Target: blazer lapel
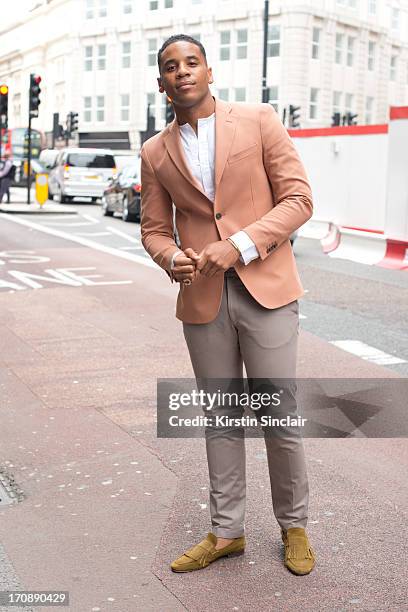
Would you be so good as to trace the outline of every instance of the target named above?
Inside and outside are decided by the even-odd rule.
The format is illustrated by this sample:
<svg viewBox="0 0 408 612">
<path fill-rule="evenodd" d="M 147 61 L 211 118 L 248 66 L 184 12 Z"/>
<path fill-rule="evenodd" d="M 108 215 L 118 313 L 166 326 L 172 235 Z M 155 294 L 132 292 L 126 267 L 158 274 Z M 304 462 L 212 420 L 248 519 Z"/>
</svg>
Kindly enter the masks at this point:
<svg viewBox="0 0 408 612">
<path fill-rule="evenodd" d="M 215 141 L 215 191 L 220 182 L 223 174 L 228 156 L 233 140 L 236 128 L 237 117 L 231 114 L 232 106 L 218 99 L 215 99 L 215 122 L 216 126 Z"/>
<path fill-rule="evenodd" d="M 206 196 L 206 195 L 200 183 L 192 174 L 188 165 L 184 152 L 177 124 L 175 118 L 172 123 L 169 125 L 168 134 L 165 139 L 165 145 L 170 156 L 176 166 L 183 176 L 197 189 Z"/>
</svg>

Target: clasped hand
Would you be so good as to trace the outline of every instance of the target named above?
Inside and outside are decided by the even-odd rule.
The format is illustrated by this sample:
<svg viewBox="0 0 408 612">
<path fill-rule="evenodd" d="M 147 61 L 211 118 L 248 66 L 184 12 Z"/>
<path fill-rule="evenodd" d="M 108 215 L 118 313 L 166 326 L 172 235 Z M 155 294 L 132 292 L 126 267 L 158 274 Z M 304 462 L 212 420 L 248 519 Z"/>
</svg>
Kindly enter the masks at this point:
<svg viewBox="0 0 408 612">
<path fill-rule="evenodd" d="M 174 266 L 172 270 L 173 278 L 178 282 L 182 282 L 189 279 L 192 283 L 196 279 L 198 274 L 208 277 L 211 277 L 218 273 L 223 272 L 236 263 L 239 258 L 240 254 L 228 240 L 222 240 L 208 244 L 198 255 L 191 247 L 185 249 L 183 253 L 176 256 L 174 260 Z"/>
</svg>

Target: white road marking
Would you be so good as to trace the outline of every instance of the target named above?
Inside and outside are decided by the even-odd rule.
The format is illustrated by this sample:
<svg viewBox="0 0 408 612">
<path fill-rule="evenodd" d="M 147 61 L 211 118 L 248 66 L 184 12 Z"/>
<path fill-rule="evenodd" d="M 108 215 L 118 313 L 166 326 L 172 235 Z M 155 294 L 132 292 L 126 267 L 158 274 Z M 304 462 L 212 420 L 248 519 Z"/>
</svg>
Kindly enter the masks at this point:
<svg viewBox="0 0 408 612">
<path fill-rule="evenodd" d="M 76 232 L 76 234 L 74 235 L 81 236 L 110 236 L 111 234 L 111 232 Z"/>
<path fill-rule="evenodd" d="M 343 340 L 339 341 L 330 341 L 330 343 L 345 351 L 349 352 L 363 359 L 379 365 L 388 365 L 406 363 L 406 360 L 397 357 L 386 353 L 362 342 L 357 340 Z"/>
<path fill-rule="evenodd" d="M 132 236 L 128 235 L 128 234 L 117 229 L 111 226 L 107 226 L 107 229 L 116 234 L 135 244 L 139 244 L 140 246 L 140 240 L 137 239 Z"/>
<path fill-rule="evenodd" d="M 123 247 L 118 247 L 122 250 L 139 250 L 144 248 L 141 246 L 121 246 Z"/>
<path fill-rule="evenodd" d="M 82 245 L 86 247 L 90 248 L 140 264 L 150 268 L 161 269 L 154 261 L 147 257 L 130 253 L 98 243 L 94 241 L 64 232 L 60 230 L 47 227 L 19 217 L 9 215 L 6 213 L 0 213 L 0 217 L 4 218 L 11 222 L 19 224 L 44 233 L 62 238 Z"/>
<path fill-rule="evenodd" d="M 84 221 L 78 221 L 71 223 L 66 223 L 65 220 L 68 217 L 73 218 L 70 214 L 62 220 L 60 216 L 59 216 L 58 220 L 44 220 L 43 223 L 44 225 L 48 225 L 64 227 L 80 227 L 93 225 L 98 224 L 102 221 L 95 218 L 90 215 L 84 213 L 79 215 Z M 78 219 L 78 215 L 73 215 L 76 220 Z"/>
<path fill-rule="evenodd" d="M 307 317 L 307 316 L 301 313 L 299 313 L 299 319 L 306 319 Z"/>
</svg>

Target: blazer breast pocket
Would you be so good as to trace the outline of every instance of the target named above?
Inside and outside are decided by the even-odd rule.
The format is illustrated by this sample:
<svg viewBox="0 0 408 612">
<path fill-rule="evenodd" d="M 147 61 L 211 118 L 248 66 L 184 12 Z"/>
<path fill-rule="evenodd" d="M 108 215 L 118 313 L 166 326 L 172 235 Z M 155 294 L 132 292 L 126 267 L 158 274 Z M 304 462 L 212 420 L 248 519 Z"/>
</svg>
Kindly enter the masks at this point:
<svg viewBox="0 0 408 612">
<path fill-rule="evenodd" d="M 232 164 L 248 157 L 255 155 L 258 151 L 258 144 L 254 143 L 245 148 L 238 152 L 232 155 L 228 158 L 228 164 Z"/>
</svg>

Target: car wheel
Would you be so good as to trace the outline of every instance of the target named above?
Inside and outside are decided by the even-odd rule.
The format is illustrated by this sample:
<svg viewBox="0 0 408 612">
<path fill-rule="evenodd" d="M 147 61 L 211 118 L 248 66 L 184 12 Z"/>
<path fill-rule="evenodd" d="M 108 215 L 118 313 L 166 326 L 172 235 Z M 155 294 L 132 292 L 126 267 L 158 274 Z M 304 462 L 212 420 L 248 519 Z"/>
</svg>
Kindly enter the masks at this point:
<svg viewBox="0 0 408 612">
<path fill-rule="evenodd" d="M 103 215 L 106 216 L 112 217 L 113 215 L 113 211 L 110 210 L 107 201 L 104 195 L 102 198 L 102 207 Z"/>
<path fill-rule="evenodd" d="M 123 201 L 122 219 L 126 222 L 130 222 L 134 220 L 134 216 L 129 212 L 128 204 L 128 200 L 126 196 L 124 196 Z"/>
</svg>

